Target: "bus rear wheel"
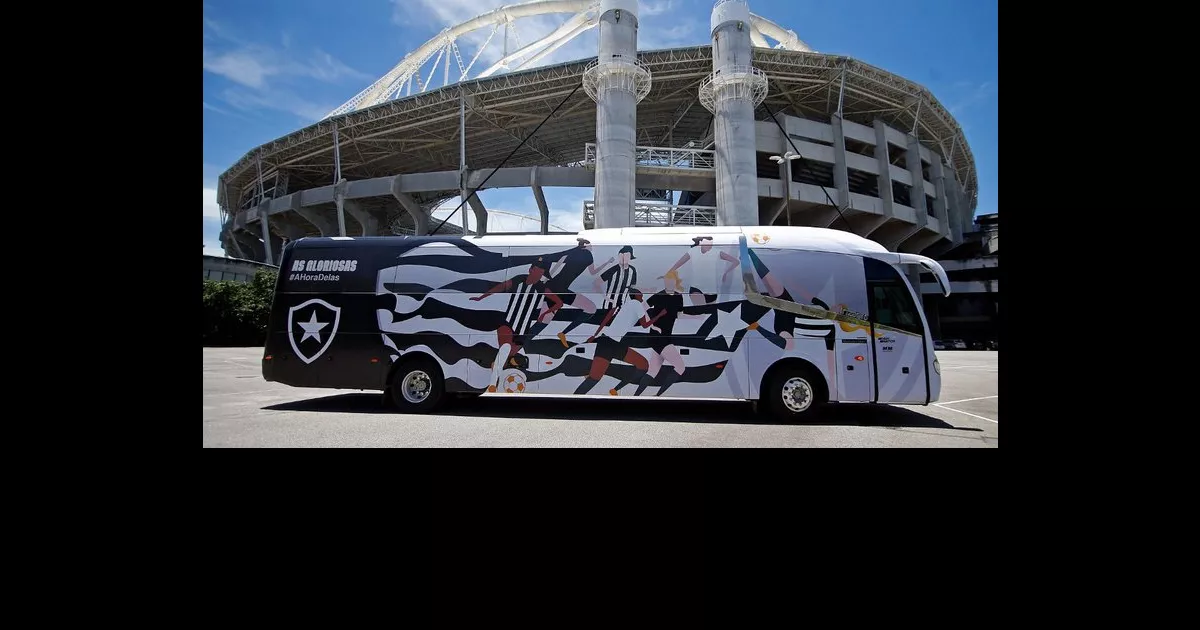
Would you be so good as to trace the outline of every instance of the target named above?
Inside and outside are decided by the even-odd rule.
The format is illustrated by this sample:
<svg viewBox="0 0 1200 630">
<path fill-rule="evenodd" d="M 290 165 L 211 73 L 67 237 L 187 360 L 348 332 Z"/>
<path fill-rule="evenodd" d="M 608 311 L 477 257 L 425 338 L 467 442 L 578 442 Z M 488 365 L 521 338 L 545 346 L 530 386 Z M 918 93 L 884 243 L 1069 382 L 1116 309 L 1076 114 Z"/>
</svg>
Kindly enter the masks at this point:
<svg viewBox="0 0 1200 630">
<path fill-rule="evenodd" d="M 406 362 L 395 371 L 390 389 L 392 401 L 397 409 L 405 413 L 427 413 L 437 408 L 445 398 L 444 381 L 439 365 L 426 358 L 415 358 Z"/>
<path fill-rule="evenodd" d="M 826 401 L 826 392 L 823 379 L 815 370 L 805 367 L 787 367 L 774 375 L 765 396 L 766 410 L 776 419 L 782 421 L 805 421 L 817 416 L 820 408 Z"/>
</svg>

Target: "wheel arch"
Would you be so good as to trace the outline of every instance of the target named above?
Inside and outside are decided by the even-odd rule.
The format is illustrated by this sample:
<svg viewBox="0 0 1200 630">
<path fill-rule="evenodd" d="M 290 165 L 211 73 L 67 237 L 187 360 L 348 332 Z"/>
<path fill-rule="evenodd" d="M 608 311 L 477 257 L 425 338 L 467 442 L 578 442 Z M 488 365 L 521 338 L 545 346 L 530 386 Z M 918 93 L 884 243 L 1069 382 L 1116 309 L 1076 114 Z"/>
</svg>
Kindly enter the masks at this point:
<svg viewBox="0 0 1200 630">
<path fill-rule="evenodd" d="M 393 363 L 387 373 L 384 385 L 385 392 L 390 390 L 391 386 L 399 371 L 407 365 L 415 361 L 422 360 L 427 361 L 437 368 L 437 369 L 444 383 L 445 375 L 441 364 L 432 354 L 420 350 L 416 350 L 404 354 L 398 357 Z"/>
<path fill-rule="evenodd" d="M 814 378 L 814 384 L 819 387 L 818 398 L 819 402 L 828 402 L 829 386 L 824 375 L 816 365 L 806 359 L 798 357 L 788 357 L 779 360 L 772 364 L 764 373 L 759 383 L 758 396 L 759 401 L 765 402 L 765 397 L 769 390 L 774 378 L 781 372 L 788 369 L 798 369 L 807 370 Z"/>
</svg>

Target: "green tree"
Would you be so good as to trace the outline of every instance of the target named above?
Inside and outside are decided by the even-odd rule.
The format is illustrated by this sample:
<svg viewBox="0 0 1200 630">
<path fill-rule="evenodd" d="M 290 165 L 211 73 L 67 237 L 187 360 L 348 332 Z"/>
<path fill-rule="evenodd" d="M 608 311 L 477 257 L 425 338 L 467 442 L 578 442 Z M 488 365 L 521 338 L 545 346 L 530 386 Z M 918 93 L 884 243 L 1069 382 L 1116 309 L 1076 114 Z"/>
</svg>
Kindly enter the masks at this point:
<svg viewBox="0 0 1200 630">
<path fill-rule="evenodd" d="M 203 345 L 234 346 L 252 346 L 265 344 L 269 317 L 277 275 L 277 271 L 259 270 L 251 282 L 242 282 L 204 280 L 203 301 Z"/>
</svg>

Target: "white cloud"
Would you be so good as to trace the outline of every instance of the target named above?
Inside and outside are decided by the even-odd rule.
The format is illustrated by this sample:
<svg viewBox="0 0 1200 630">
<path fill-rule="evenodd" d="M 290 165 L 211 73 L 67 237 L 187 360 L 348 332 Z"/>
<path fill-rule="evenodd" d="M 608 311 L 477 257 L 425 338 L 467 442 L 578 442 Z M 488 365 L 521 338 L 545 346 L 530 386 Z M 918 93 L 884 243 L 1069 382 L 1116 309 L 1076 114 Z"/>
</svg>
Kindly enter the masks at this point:
<svg viewBox="0 0 1200 630">
<path fill-rule="evenodd" d="M 639 36 L 638 47 L 642 50 L 651 50 L 700 45 L 711 43 L 705 32 L 705 27 L 709 23 L 706 15 L 703 20 L 682 16 L 674 16 L 670 18 L 655 21 L 664 23 L 662 27 L 650 29 L 639 28 Z"/>
<path fill-rule="evenodd" d="M 956 102 L 948 108 L 949 112 L 956 117 L 962 114 L 964 110 L 968 109 L 976 104 L 988 101 L 998 95 L 998 81 L 986 81 L 976 84 L 964 81 L 960 81 L 955 84 L 956 92 L 958 92 Z M 967 88 L 967 93 L 962 95 L 963 88 Z"/>
<path fill-rule="evenodd" d="M 662 0 L 658 2 L 649 1 L 639 3 L 639 17 L 645 17 L 659 15 L 666 13 L 670 11 L 677 6 L 676 0 Z"/>
<path fill-rule="evenodd" d="M 226 169 L 209 163 L 203 163 L 203 182 L 205 188 L 215 188 L 217 183 L 217 177 Z"/>
<path fill-rule="evenodd" d="M 314 80 L 325 83 L 368 82 L 372 77 L 348 66 L 322 50 L 299 51 L 292 47 L 289 36 L 282 34 L 283 50 L 255 43 L 247 43 L 231 34 L 228 29 L 206 16 L 204 20 L 205 40 L 203 51 L 203 68 L 205 72 L 222 77 L 234 84 L 221 92 L 222 100 L 233 107 L 242 110 L 268 109 L 289 112 L 307 120 L 319 120 L 336 105 L 312 102 L 297 95 L 295 91 Z M 227 113 L 205 100 L 205 108 L 222 113 Z"/>
<path fill-rule="evenodd" d="M 677 0 L 659 0 L 654 2 L 641 2 L 639 14 L 639 49 L 646 50 L 701 44 L 705 42 L 705 27 L 708 23 L 707 13 L 697 18 L 687 13 Z M 407 27 L 426 26 L 431 38 L 444 28 L 457 25 L 507 4 L 513 4 L 511 0 L 393 0 L 393 23 Z M 512 52 L 550 34 L 572 16 L 568 13 L 515 18 L 509 31 L 508 52 Z M 594 27 L 571 40 L 530 67 L 542 66 L 596 56 L 598 50 L 597 33 Z M 504 30 L 501 26 L 471 71 L 471 76 L 476 76 L 504 56 Z M 487 26 L 461 36 L 457 42 L 465 64 L 475 55 L 492 30 Z M 510 62 L 511 69 L 543 48 L 539 48 L 526 56 Z M 441 72 L 434 72 L 434 86 L 440 85 Z M 431 59 L 427 63 L 421 76 L 429 76 Z M 416 49 L 421 43 L 414 43 L 412 50 Z"/>
<path fill-rule="evenodd" d="M 248 49 L 221 54 L 217 54 L 205 49 L 203 59 L 203 68 L 212 73 L 220 75 L 240 84 L 254 88 L 261 88 L 265 86 L 265 78 L 270 74 L 277 72 L 277 68 L 268 68 Z"/>
<path fill-rule="evenodd" d="M 515 4 L 509 0 L 393 0 L 393 23 L 405 26 L 428 27 L 430 39 L 444 28 L 457 25 L 502 6 Z M 569 12 L 516 18 L 508 30 L 508 53 L 513 52 L 548 35 L 573 16 Z M 596 55 L 595 33 L 593 29 L 578 36 L 535 64 L 541 66 Z M 501 25 L 471 70 L 470 76 L 476 76 L 503 57 L 505 52 L 505 28 Z M 492 27 L 488 25 L 459 37 L 457 42 L 464 65 L 468 64 L 491 33 Z M 536 51 L 510 62 L 510 68 L 514 68 Z M 436 72 L 433 81 L 435 87 L 441 83 L 441 72 Z M 422 76 L 430 76 L 427 66 Z M 423 42 L 413 44 L 414 51 Z M 452 60 L 451 66 L 456 67 L 457 63 Z M 456 77 L 452 69 L 452 81 Z"/>
<path fill-rule="evenodd" d="M 292 90 L 280 89 L 269 91 L 250 91 L 230 88 L 222 92 L 222 98 L 233 107 L 244 110 L 269 109 L 291 113 L 303 119 L 315 122 L 321 119 L 338 105 L 329 103 L 319 103 L 311 101 L 297 95 Z"/>
<path fill-rule="evenodd" d="M 220 212 L 217 200 L 217 189 L 205 187 L 203 190 L 203 216 L 209 218 L 220 219 Z"/>
<path fill-rule="evenodd" d="M 638 16 L 638 49 L 668 48 L 704 43 L 704 28 L 708 23 L 708 13 L 697 18 L 685 11 L 678 0 L 642 2 Z M 511 0 L 392 0 L 392 22 L 408 26 L 426 16 L 424 21 L 431 29 L 431 37 L 444 28 L 456 25 L 504 5 L 512 5 Z M 554 13 L 515 19 L 509 31 L 509 53 L 548 35 L 573 16 L 569 13 Z M 530 67 L 550 65 L 594 56 L 598 50 L 598 37 L 594 28 L 576 37 Z M 502 26 L 471 70 L 474 76 L 504 56 L 504 30 Z M 463 62 L 469 62 L 491 31 L 491 25 L 461 36 L 457 46 L 466 57 Z M 509 62 L 511 67 L 521 64 L 519 60 Z"/>
<path fill-rule="evenodd" d="M 203 241 L 204 253 L 209 255 L 224 256 L 224 252 L 219 240 L 220 225 L 219 219 L 208 216 L 206 207 L 206 213 L 203 219 Z"/>
</svg>

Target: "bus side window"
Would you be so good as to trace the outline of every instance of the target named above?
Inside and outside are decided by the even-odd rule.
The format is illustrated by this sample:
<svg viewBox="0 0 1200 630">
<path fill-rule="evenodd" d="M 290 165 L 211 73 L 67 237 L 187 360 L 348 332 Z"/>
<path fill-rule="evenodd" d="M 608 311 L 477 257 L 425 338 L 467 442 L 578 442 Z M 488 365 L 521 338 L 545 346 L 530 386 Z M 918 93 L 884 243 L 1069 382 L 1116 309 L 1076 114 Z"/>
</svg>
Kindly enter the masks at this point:
<svg viewBox="0 0 1200 630">
<path fill-rule="evenodd" d="M 890 304 L 887 299 L 886 286 L 877 285 L 873 287 L 873 295 L 875 315 L 875 320 L 877 323 L 889 326 L 897 326 L 896 321 Z"/>
<path fill-rule="evenodd" d="M 873 290 L 875 302 L 876 322 L 881 324 L 920 334 L 922 332 L 919 318 L 915 311 L 915 307 L 906 286 L 895 284 L 873 286 Z"/>
<path fill-rule="evenodd" d="M 879 324 L 918 334 L 923 334 L 920 317 L 916 311 L 916 305 L 906 284 L 895 268 L 881 261 L 864 257 L 864 265 L 868 287 L 870 287 L 872 320 Z"/>
</svg>

